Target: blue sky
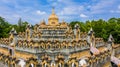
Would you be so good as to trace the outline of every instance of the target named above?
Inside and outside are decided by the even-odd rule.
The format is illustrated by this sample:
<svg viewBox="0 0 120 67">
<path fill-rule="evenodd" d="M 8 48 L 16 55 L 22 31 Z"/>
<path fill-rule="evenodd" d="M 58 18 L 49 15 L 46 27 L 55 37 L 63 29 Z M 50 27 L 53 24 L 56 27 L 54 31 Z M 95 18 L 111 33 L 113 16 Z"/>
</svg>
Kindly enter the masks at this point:
<svg viewBox="0 0 120 67">
<path fill-rule="evenodd" d="M 78 21 L 82 21 L 93 20 L 102 19 L 107 20 L 112 17 L 116 17 L 116 18 L 120 17 L 120 0 L 0 0 L 0 16 L 4 17 L 6 20 L 12 24 L 17 24 L 19 18 L 22 18 L 23 21 L 27 21 L 31 23 L 32 24 L 41 23 L 39 22 L 43 20 L 44 19 L 47 23 L 48 18 L 51 13 L 52 6 L 53 7 L 55 7 L 55 11 L 59 18 L 60 23 L 63 19 L 67 22 L 78 20 Z"/>
</svg>

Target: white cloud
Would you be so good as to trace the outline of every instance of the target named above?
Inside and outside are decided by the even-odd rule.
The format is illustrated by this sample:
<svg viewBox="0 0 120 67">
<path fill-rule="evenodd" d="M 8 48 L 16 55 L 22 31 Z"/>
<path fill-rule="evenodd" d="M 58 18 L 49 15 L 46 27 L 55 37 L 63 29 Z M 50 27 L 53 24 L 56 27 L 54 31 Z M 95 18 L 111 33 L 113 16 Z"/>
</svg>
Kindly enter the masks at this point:
<svg viewBox="0 0 120 67">
<path fill-rule="evenodd" d="M 120 13 L 120 10 L 117 10 L 116 13 Z"/>
<path fill-rule="evenodd" d="M 120 13 L 120 10 L 112 10 L 109 12 L 114 13 Z"/>
<path fill-rule="evenodd" d="M 112 13 L 116 12 L 114 10 L 110 10 L 111 14 Z"/>
<path fill-rule="evenodd" d="M 20 15 L 16 14 L 14 14 L 13 17 L 16 18 L 20 18 Z"/>
<path fill-rule="evenodd" d="M 109 11 L 112 13 L 120 13 L 120 5 L 116 6 L 119 8 Z"/>
<path fill-rule="evenodd" d="M 120 10 L 112 10 L 109 12 L 114 13 L 120 13 Z"/>
<path fill-rule="evenodd" d="M 53 2 L 52 5 L 53 6 L 57 6 L 59 4 L 57 2 Z"/>
<path fill-rule="evenodd" d="M 75 3 L 71 0 L 57 0 L 57 2 L 62 3 L 68 5 L 74 5 Z"/>
<path fill-rule="evenodd" d="M 91 13 L 94 14 L 99 14 L 107 12 L 107 9 L 108 11 L 111 7 L 111 5 L 112 7 L 115 2 L 115 0 L 107 1 L 109 0 L 100 0 L 99 2 L 94 4 L 95 5 L 92 5 L 91 9 Z"/>
<path fill-rule="evenodd" d="M 60 13 L 62 15 L 69 15 L 78 14 L 83 11 L 84 7 L 82 6 L 77 6 L 79 5 L 75 6 L 77 5 L 73 6 L 68 6 L 64 8 L 63 9 Z M 76 7 L 77 7 L 77 8 L 76 9 Z"/>
<path fill-rule="evenodd" d="M 90 2 L 85 2 L 84 1 L 83 2 L 81 1 L 79 2 L 79 1 L 74 1 L 74 0 L 47 0 L 47 3 L 43 3 L 43 1 L 41 1 L 40 2 L 38 0 L 35 0 L 35 1 L 31 0 L 28 2 L 28 0 L 11 0 L 9 1 L 9 0 L 1 0 L 1 2 L 0 2 L 0 9 L 2 10 L 0 11 L 0 16 L 3 16 L 4 17 L 7 18 L 8 21 L 12 22 L 12 23 L 16 23 L 18 20 L 20 16 L 24 20 L 28 21 L 28 22 L 35 22 L 32 24 L 39 22 L 40 20 L 42 20 L 42 19 L 46 19 L 46 22 L 49 16 L 49 14 L 51 13 L 51 9 L 53 5 L 55 7 L 55 12 L 56 12 L 56 14 L 58 15 L 61 22 L 62 19 L 68 20 L 67 21 L 72 21 L 72 20 L 80 20 L 81 21 L 83 19 L 83 20 L 87 20 L 87 19 L 96 19 L 96 18 L 99 18 L 99 15 L 100 15 L 100 19 L 102 17 L 102 18 L 106 18 L 106 16 L 109 16 L 110 15 L 110 16 L 114 16 L 114 15 L 112 15 L 113 13 L 120 13 L 120 4 L 119 3 L 120 1 L 119 0 L 111 0 L 109 1 L 109 0 L 100 0 L 98 1 L 98 0 L 91 0 Z M 110 15 L 110 12 L 111 12 L 111 15 Z M 31 4 L 33 5 L 31 6 Z M 80 18 L 81 16 L 82 18 Z M 46 8 L 44 9 L 44 8 Z M 15 10 L 13 11 L 13 10 Z M 108 11 L 110 11 L 108 12 Z M 119 14 L 118 15 L 119 16 Z M 119 2 L 118 1 L 119 1 Z M 113 6 L 114 5 L 114 6 Z M 96 16 L 97 16 L 97 17 Z"/>
<path fill-rule="evenodd" d="M 46 12 L 38 10 L 35 12 L 39 15 L 43 15 L 47 13 Z"/>
<path fill-rule="evenodd" d="M 13 3 L 14 0 L 9 1 L 11 0 L 1 0 L 1 2 L 6 3 Z"/>
<path fill-rule="evenodd" d="M 118 9 L 120 9 L 120 5 L 118 5 Z"/>
<path fill-rule="evenodd" d="M 84 14 L 80 14 L 80 17 L 85 18 L 89 17 L 88 16 Z"/>
</svg>

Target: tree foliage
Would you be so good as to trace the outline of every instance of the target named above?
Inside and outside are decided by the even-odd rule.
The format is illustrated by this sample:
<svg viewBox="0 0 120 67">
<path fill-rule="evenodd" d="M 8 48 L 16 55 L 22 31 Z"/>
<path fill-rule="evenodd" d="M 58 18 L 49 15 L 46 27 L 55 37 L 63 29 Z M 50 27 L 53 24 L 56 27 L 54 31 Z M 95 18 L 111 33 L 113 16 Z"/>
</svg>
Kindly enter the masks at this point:
<svg viewBox="0 0 120 67">
<path fill-rule="evenodd" d="M 7 21 L 6 22 L 4 18 L 0 17 L 0 37 L 8 37 L 10 28 L 11 28 L 11 23 L 10 25 Z"/>
<path fill-rule="evenodd" d="M 111 18 L 107 21 L 103 20 L 102 19 L 89 21 L 83 22 L 77 21 L 73 21 L 69 24 L 73 27 L 71 28 L 74 28 L 74 26 L 77 22 L 80 26 L 80 30 L 84 32 L 87 32 L 91 29 L 89 28 L 93 28 L 93 29 L 95 33 L 96 38 L 97 37 L 101 37 L 106 41 L 107 41 L 110 34 L 112 34 L 114 38 L 116 43 L 120 43 L 120 18 Z"/>
<path fill-rule="evenodd" d="M 0 38 L 3 37 L 1 38 L 6 37 L 10 36 L 9 35 L 9 33 L 12 28 L 15 28 L 17 32 L 21 32 L 25 31 L 26 25 L 29 23 L 25 21 L 24 23 L 21 19 L 21 17 L 18 21 L 18 24 L 13 24 L 15 25 L 8 23 L 10 22 L 7 22 L 4 18 L 0 17 Z"/>
</svg>

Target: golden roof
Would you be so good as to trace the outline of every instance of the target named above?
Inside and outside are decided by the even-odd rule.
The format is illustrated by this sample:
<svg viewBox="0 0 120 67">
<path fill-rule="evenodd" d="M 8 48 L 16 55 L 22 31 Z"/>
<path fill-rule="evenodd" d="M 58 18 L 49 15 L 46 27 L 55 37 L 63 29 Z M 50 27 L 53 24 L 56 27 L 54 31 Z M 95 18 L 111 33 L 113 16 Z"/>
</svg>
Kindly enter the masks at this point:
<svg viewBox="0 0 120 67">
<path fill-rule="evenodd" d="M 20 58 L 22 58 L 26 60 L 32 57 L 34 57 L 34 55 L 28 53 L 20 52 L 16 51 L 15 53 L 15 57 Z"/>
<path fill-rule="evenodd" d="M 90 57 L 91 55 L 89 51 L 87 50 L 80 52 L 71 54 L 70 57 L 77 57 L 77 59 L 79 59 L 83 57 Z"/>
<path fill-rule="evenodd" d="M 1 53 L 6 54 L 4 55 L 9 55 L 9 53 L 7 49 L 1 48 L 0 49 Z"/>
<path fill-rule="evenodd" d="M 40 25 L 46 25 L 45 20 L 42 20 L 40 23 Z"/>
<path fill-rule="evenodd" d="M 101 52 L 107 51 L 107 48 L 105 47 L 100 47 L 97 49 Z"/>
<path fill-rule="evenodd" d="M 49 17 L 49 19 L 58 19 L 58 16 L 55 14 L 54 9 L 53 7 L 52 12 L 52 13 Z"/>
</svg>

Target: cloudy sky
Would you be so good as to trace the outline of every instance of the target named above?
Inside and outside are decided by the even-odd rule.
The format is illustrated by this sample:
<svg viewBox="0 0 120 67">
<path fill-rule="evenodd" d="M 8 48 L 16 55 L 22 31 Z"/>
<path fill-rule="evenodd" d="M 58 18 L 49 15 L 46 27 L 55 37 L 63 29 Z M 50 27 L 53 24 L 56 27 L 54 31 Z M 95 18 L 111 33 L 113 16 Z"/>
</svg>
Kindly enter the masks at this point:
<svg viewBox="0 0 120 67">
<path fill-rule="evenodd" d="M 38 23 L 44 19 L 47 23 L 48 18 L 51 13 L 52 6 L 53 7 L 55 7 L 55 11 L 56 13 L 59 17 L 60 21 L 64 20 L 63 19 L 67 22 L 73 21 L 76 20 L 80 21 L 93 20 L 102 19 L 107 20 L 112 17 L 118 17 L 116 18 L 120 17 L 120 0 L 0 0 L 0 16 L 2 16 L 4 18 L 9 22 L 13 24 L 17 24 L 19 18 L 22 18 L 23 21 L 27 21 L 31 23 L 31 24 L 35 24 Z"/>
</svg>

